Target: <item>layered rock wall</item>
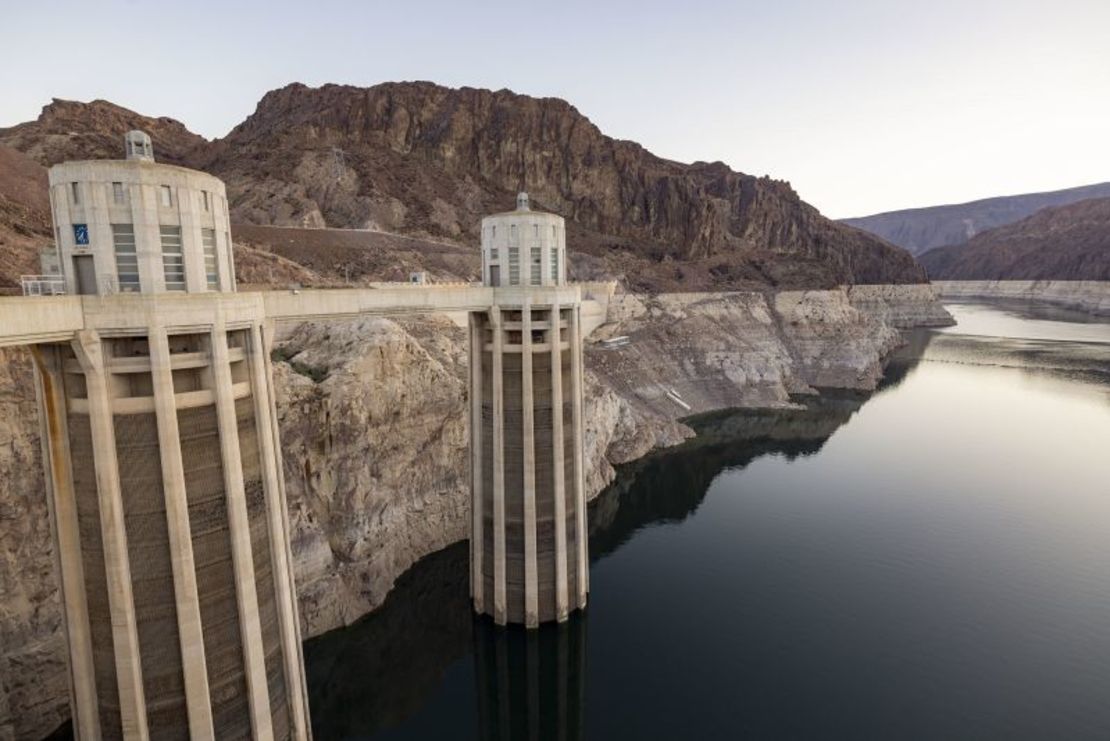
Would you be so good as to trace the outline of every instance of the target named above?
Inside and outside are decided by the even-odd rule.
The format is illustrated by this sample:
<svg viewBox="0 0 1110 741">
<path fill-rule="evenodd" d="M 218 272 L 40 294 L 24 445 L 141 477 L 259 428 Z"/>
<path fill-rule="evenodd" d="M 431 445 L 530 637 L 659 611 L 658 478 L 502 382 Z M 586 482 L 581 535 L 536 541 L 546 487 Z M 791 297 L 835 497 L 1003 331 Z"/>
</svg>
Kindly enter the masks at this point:
<svg viewBox="0 0 1110 741">
<path fill-rule="evenodd" d="M 954 325 L 953 317 L 940 305 L 938 292 L 934 284 L 898 285 L 856 285 L 846 288 L 852 306 L 894 327 L 902 329 L 916 327 L 941 327 Z"/>
<path fill-rule="evenodd" d="M 1068 281 L 1046 280 L 1042 281 L 938 281 L 933 283 L 940 297 L 946 299 L 997 299 L 1045 302 L 1102 316 L 1110 316 L 1110 281 Z"/>
<path fill-rule="evenodd" d="M 21 349 L 0 349 L 0 741 L 38 737 L 52 730 L 68 717 L 68 678 L 66 668 L 66 647 L 62 625 L 52 537 L 42 463 L 36 398 L 29 350 Z"/>
</svg>

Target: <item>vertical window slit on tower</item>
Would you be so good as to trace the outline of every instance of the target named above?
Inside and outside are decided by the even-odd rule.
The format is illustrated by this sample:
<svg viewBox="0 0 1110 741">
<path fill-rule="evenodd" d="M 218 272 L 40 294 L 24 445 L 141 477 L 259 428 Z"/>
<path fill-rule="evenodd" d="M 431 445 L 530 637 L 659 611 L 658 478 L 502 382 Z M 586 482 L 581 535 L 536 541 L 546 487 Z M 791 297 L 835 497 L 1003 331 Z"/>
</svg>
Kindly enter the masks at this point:
<svg viewBox="0 0 1110 741">
<path fill-rule="evenodd" d="M 516 285 L 520 284 L 519 248 L 515 247 L 509 247 L 509 281 L 510 285 Z"/>
<path fill-rule="evenodd" d="M 182 247 L 181 230 L 180 226 L 168 226 L 162 225 L 160 229 L 160 234 L 165 282 L 165 290 L 170 291 L 186 291 L 184 257 Z"/>
<path fill-rule="evenodd" d="M 206 276 L 207 286 L 209 290 L 218 290 L 219 284 L 219 277 L 218 264 L 216 252 L 216 234 L 214 229 L 204 227 L 201 231 L 203 252 Z"/>
<path fill-rule="evenodd" d="M 117 270 L 118 289 L 122 292 L 138 292 L 140 288 L 140 282 L 134 228 L 133 224 L 112 224 L 113 244 Z"/>
<path fill-rule="evenodd" d="M 532 285 L 538 285 L 542 283 L 542 252 L 540 246 L 533 246 L 531 249 L 531 262 L 530 281 Z"/>
</svg>

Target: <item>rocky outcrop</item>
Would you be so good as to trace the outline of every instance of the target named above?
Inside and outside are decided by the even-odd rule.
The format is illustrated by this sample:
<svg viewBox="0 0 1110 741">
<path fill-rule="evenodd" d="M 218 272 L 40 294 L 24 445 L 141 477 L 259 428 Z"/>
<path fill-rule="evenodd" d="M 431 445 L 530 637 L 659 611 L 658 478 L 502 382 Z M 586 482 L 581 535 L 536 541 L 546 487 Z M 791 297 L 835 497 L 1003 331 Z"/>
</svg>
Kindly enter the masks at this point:
<svg viewBox="0 0 1110 741">
<path fill-rule="evenodd" d="M 468 517 L 465 332 L 445 319 L 398 320 L 374 319 L 300 326 L 278 341 L 274 366 L 296 572 L 305 638 L 350 622 L 382 603 L 400 575 L 422 556 L 466 537 Z M 851 302 L 849 289 L 826 291 L 638 296 L 618 294 L 610 305 L 612 325 L 597 331 L 587 350 L 585 440 L 588 492 L 592 498 L 614 478 L 613 466 L 639 458 L 652 449 L 676 444 L 694 433 L 678 420 L 690 413 L 735 406 L 787 407 L 792 393 L 813 393 L 820 386 L 872 389 L 881 374 L 883 356 L 899 342 L 897 331 Z M 38 438 L 38 424 L 29 359 L 24 351 L 2 351 L 0 365 L 0 739 L 41 737 L 63 720 L 68 712 L 65 655 Z M 606 349 L 600 339 L 622 335 L 631 339 L 624 348 Z"/>
<path fill-rule="evenodd" d="M 989 198 L 966 203 L 895 211 L 862 217 L 843 219 L 842 222 L 868 231 L 906 249 L 914 255 L 919 255 L 933 248 L 949 245 L 962 245 L 981 232 L 1018 221 L 1043 208 L 1065 205 L 1087 199 L 1110 197 L 1110 182 L 1056 191 Z"/>
<path fill-rule="evenodd" d="M 45 168 L 17 150 L 0 145 L 0 292 L 18 292 L 20 275 L 41 273 L 39 254 L 41 249 L 52 242 L 52 226 L 47 188 L 47 174 Z"/>
<path fill-rule="evenodd" d="M 29 352 L 23 349 L 0 349 L 0 740 L 41 737 L 68 718 L 68 676 L 52 538 L 42 465 L 36 400 Z"/>
<path fill-rule="evenodd" d="M 467 447 L 464 332 L 445 320 L 411 325 L 412 333 L 390 320 L 374 319 L 326 325 L 302 325 L 277 350 L 289 361 L 275 364 L 286 481 L 305 636 L 350 622 L 382 602 L 396 577 L 420 556 L 466 537 Z"/>
<path fill-rule="evenodd" d="M 1020 221 L 978 234 L 965 244 L 936 248 L 921 255 L 920 259 L 933 280 L 963 280 L 1110 281 L 1110 197 L 1083 201 L 1065 206 L 1043 209 Z"/>
<path fill-rule="evenodd" d="M 719 286 L 735 282 L 822 286 L 860 282 L 922 282 L 922 274 L 911 258 L 870 235 L 830 221 L 799 199 L 788 183 L 734 172 L 721 163 L 683 164 L 658 158 L 636 143 L 611 139 L 566 101 L 469 88 L 454 89 L 420 82 L 383 84 L 368 88 L 333 85 L 312 88 L 296 83 L 266 94 L 250 117 L 207 150 L 195 163 L 225 179 L 232 193 L 232 207 L 239 220 L 300 226 L 374 228 L 451 238 L 474 237 L 482 214 L 503 209 L 518 189 L 527 188 L 541 207 L 563 215 L 581 230 L 574 241 L 602 253 L 614 251 L 692 262 L 711 260 Z"/>
<path fill-rule="evenodd" d="M 995 299 L 1043 302 L 1102 316 L 1110 316 L 1110 281 L 1012 281 L 938 281 L 933 284 L 943 299 Z"/>
<path fill-rule="evenodd" d="M 138 128 L 151 136 L 158 161 L 178 165 L 187 165 L 194 150 L 207 144 L 204 138 L 188 130 L 182 123 L 167 117 L 152 118 L 103 100 L 95 100 L 87 103 L 56 99 L 44 107 L 38 119 L 7 128 L 0 128 L 0 143 L 23 152 L 44 167 L 70 160 L 123 158 L 123 134 Z"/>
<path fill-rule="evenodd" d="M 102 100 L 85 103 L 55 100 L 36 120 L 0 130 L 0 142 L 47 166 L 66 159 L 120 158 L 122 134 L 135 127 L 150 132 L 158 160 L 202 169 L 225 179 L 234 221 L 296 227 L 339 227 L 401 233 L 473 245 L 482 215 L 508 208 L 519 188 L 530 189 L 538 206 L 566 216 L 572 244 L 586 255 L 575 260 L 592 273 L 585 278 L 618 278 L 640 291 L 831 287 L 855 283 L 923 283 L 926 277 L 912 257 L 871 234 L 828 220 L 800 199 L 787 182 L 739 173 L 718 162 L 685 164 L 658 158 L 636 143 L 609 138 L 567 101 L 470 88 L 452 89 L 425 82 L 383 84 L 368 88 L 328 85 L 315 89 L 296 83 L 264 95 L 254 113 L 222 139 L 209 143 L 172 119 L 146 117 Z"/>
<path fill-rule="evenodd" d="M 304 324 L 279 344 L 275 373 L 297 576 L 306 637 L 349 623 L 382 603 L 397 577 L 422 556 L 467 537 L 469 508 L 466 333 L 445 319 L 402 322 L 372 319 L 325 325 Z M 691 433 L 670 419 L 654 419 L 630 407 L 626 401 L 591 377 L 588 381 L 584 436 L 590 497 L 597 494 L 614 476 L 613 466 L 638 457 L 655 447 L 679 442 Z"/>
<path fill-rule="evenodd" d="M 899 329 L 918 327 L 941 327 L 954 325 L 955 321 L 939 302 L 937 289 L 931 284 L 906 286 L 874 285 L 856 285 L 847 288 L 849 300 L 852 306 L 869 315 Z"/>
<path fill-rule="evenodd" d="M 883 357 L 901 341 L 894 327 L 929 326 L 952 323 L 929 287 L 905 286 L 888 288 L 874 286 L 855 295 L 847 288 L 825 291 L 786 291 L 774 293 L 667 294 L 651 297 L 628 294 L 614 295 L 609 308 L 610 323 L 594 334 L 586 356 L 602 382 L 638 408 L 671 420 L 727 407 L 789 407 L 791 394 L 812 393 L 823 387 L 873 390 L 881 375 Z"/>
</svg>

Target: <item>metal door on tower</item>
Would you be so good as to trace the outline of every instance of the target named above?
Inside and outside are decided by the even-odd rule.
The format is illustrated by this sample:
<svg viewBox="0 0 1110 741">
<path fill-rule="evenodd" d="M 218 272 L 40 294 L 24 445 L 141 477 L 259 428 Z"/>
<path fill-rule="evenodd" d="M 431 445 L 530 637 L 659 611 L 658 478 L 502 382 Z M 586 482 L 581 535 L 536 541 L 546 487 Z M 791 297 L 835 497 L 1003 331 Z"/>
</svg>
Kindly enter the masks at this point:
<svg viewBox="0 0 1110 741">
<path fill-rule="evenodd" d="M 96 286 L 96 279 L 93 255 L 90 254 L 86 255 L 73 255 L 74 273 L 76 277 L 76 292 L 80 295 L 94 295 L 97 293 Z"/>
<path fill-rule="evenodd" d="M 490 285 L 496 287 L 500 287 L 500 273 L 498 265 L 490 265 Z"/>
</svg>

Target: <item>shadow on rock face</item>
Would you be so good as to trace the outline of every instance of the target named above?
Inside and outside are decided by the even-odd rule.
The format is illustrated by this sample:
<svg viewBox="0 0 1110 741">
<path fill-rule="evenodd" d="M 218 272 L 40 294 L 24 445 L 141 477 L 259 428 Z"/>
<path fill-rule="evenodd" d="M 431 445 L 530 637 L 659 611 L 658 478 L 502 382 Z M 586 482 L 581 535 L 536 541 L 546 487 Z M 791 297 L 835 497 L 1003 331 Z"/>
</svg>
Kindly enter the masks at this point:
<svg viewBox="0 0 1110 741">
<path fill-rule="evenodd" d="M 469 544 L 461 542 L 425 557 L 399 578 L 383 606 L 352 625 L 329 632 L 305 643 L 305 659 L 314 736 L 319 739 L 337 739 L 368 736 L 395 724 L 417 711 L 440 683 L 448 667 L 470 651 L 472 626 L 468 577 Z"/>
<path fill-rule="evenodd" d="M 784 410 L 736 410 L 707 414 L 685 420 L 697 433 L 696 437 L 679 446 L 661 451 L 621 468 L 614 483 L 592 503 L 590 513 L 590 554 L 592 560 L 597 560 L 616 550 L 640 529 L 657 523 L 682 521 L 697 510 L 713 480 L 723 471 L 743 467 L 762 456 L 776 454 L 792 458 L 817 453 L 828 438 L 862 406 L 869 396 L 857 392 L 804 399 L 804 408 Z"/>
</svg>

